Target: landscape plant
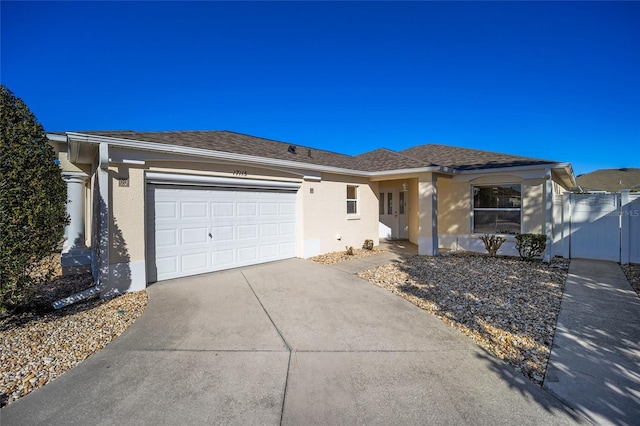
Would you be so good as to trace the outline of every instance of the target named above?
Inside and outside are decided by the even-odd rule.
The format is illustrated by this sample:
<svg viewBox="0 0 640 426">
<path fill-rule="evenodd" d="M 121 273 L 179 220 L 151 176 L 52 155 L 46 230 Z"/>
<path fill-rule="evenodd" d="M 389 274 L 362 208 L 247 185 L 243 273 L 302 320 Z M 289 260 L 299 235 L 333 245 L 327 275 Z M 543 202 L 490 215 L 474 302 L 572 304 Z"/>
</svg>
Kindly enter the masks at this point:
<svg viewBox="0 0 640 426">
<path fill-rule="evenodd" d="M 496 256 L 497 252 L 501 246 L 506 240 L 504 237 L 499 236 L 495 235 L 491 235 L 486 234 L 480 237 L 481 241 L 482 240 L 489 255 L 489 256 L 494 257 Z"/>
<path fill-rule="evenodd" d="M 516 237 L 516 247 L 522 260 L 530 260 L 542 254 L 546 247 L 546 236 L 543 234 L 518 234 Z"/>
<path fill-rule="evenodd" d="M 0 85 L 0 270 L 0 315 L 9 312 L 29 300 L 38 284 L 50 278 L 56 265 L 44 261 L 60 243 L 68 220 L 66 212 L 66 188 L 53 148 L 49 145 L 45 131 L 27 105 L 4 85 Z"/>
</svg>

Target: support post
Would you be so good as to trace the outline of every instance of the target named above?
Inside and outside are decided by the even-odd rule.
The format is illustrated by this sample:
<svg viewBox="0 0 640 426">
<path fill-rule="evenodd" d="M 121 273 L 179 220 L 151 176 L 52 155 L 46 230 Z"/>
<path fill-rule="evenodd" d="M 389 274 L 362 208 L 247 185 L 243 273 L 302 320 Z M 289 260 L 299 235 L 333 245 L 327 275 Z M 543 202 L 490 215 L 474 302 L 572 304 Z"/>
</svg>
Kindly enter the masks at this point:
<svg viewBox="0 0 640 426">
<path fill-rule="evenodd" d="M 420 176 L 418 180 L 419 227 L 418 238 L 418 251 L 420 255 L 437 256 L 439 246 L 438 242 L 437 201 L 437 176 L 431 173 Z"/>
<path fill-rule="evenodd" d="M 67 196 L 68 200 L 66 206 L 70 221 L 65 230 L 65 238 L 61 258 L 61 265 L 63 274 L 68 275 L 87 272 L 90 270 L 91 258 L 91 251 L 86 247 L 85 240 L 85 184 L 88 177 L 85 173 L 79 172 L 63 172 L 63 177 L 67 186 Z"/>
<path fill-rule="evenodd" d="M 546 263 L 550 263 L 553 251 L 552 224 L 553 196 L 553 190 L 551 170 L 547 168 L 546 172 L 545 187 L 544 195 L 545 194 L 545 225 L 546 247 L 543 257 L 543 261 Z"/>
<path fill-rule="evenodd" d="M 620 191 L 620 232 L 621 232 L 620 239 L 621 243 L 620 252 L 620 260 L 623 265 L 629 264 L 630 260 L 630 243 L 631 245 L 630 236 L 630 216 L 631 214 L 629 200 L 630 189 L 625 189 Z"/>
</svg>

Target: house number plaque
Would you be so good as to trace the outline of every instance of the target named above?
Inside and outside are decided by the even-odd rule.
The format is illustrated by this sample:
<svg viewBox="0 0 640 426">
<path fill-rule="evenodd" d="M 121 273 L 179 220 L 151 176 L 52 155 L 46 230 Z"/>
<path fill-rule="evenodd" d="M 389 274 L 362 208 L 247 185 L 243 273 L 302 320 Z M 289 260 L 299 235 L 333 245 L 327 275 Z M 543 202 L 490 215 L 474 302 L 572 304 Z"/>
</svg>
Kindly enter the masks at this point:
<svg viewBox="0 0 640 426">
<path fill-rule="evenodd" d="M 247 176 L 248 174 L 248 172 L 247 171 L 239 170 L 234 170 L 233 173 L 234 176 Z"/>
</svg>

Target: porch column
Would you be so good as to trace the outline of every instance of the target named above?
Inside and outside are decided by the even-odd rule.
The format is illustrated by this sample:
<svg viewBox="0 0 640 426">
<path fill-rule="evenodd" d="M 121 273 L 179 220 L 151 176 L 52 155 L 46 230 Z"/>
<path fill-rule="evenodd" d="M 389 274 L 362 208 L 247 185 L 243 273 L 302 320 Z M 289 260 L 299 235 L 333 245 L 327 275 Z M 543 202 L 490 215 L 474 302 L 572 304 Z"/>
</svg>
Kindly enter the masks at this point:
<svg viewBox="0 0 640 426">
<path fill-rule="evenodd" d="M 437 178 L 433 173 L 428 173 L 420 176 L 418 180 L 418 201 L 419 207 L 418 212 L 419 216 L 418 221 L 418 253 L 421 255 L 436 256 L 438 253 L 438 248 L 437 201 Z"/>
<path fill-rule="evenodd" d="M 63 178 L 67 185 L 67 197 L 68 199 L 66 207 L 70 221 L 65 230 L 65 240 L 61 257 L 61 265 L 63 275 L 68 275 L 87 272 L 90 270 L 91 258 L 91 251 L 85 246 L 85 214 L 84 207 L 85 193 L 84 189 L 88 176 L 81 172 L 63 172 Z"/>
<path fill-rule="evenodd" d="M 65 241 L 63 247 L 63 253 L 81 251 L 86 249 L 85 240 L 84 202 L 85 196 L 85 186 L 88 176 L 80 172 L 67 172 L 62 174 L 67 186 L 67 196 L 68 200 L 66 206 L 70 221 L 65 230 Z"/>
</svg>

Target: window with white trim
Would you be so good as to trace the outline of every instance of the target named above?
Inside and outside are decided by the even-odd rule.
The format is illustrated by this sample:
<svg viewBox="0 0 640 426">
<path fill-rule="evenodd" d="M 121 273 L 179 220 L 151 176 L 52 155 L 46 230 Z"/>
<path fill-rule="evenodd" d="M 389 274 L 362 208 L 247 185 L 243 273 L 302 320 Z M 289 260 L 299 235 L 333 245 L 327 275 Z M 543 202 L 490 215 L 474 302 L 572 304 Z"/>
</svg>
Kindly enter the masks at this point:
<svg viewBox="0 0 640 426">
<path fill-rule="evenodd" d="M 346 200 L 347 198 L 347 214 L 352 214 L 354 215 L 359 213 L 358 208 L 358 186 L 347 185 Z"/>
<path fill-rule="evenodd" d="M 522 202 L 521 193 L 521 185 L 516 184 L 501 185 L 473 186 L 472 229 L 472 233 L 491 234 L 517 234 L 521 232 L 521 206 Z"/>
</svg>

